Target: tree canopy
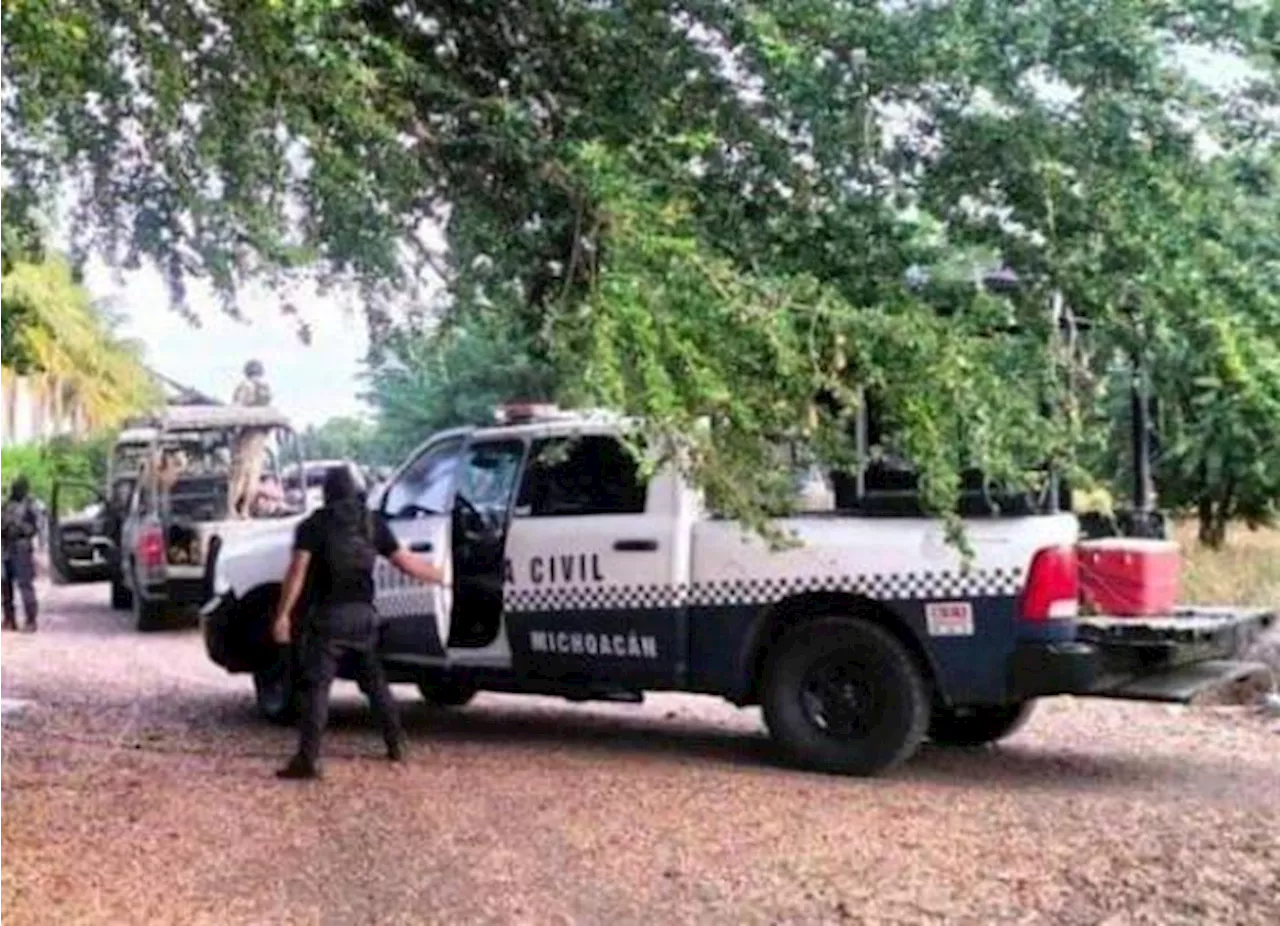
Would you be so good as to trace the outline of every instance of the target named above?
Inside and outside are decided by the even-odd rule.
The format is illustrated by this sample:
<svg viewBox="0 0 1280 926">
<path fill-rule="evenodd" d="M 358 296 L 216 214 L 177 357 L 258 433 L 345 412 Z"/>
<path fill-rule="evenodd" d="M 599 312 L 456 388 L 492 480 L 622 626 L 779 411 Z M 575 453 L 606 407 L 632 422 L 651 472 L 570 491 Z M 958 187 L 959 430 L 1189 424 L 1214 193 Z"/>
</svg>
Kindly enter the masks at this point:
<svg viewBox="0 0 1280 926">
<path fill-rule="evenodd" d="M 1087 436 L 1093 393 L 1118 351 L 1143 350 L 1158 382 L 1176 379 L 1194 351 L 1198 393 L 1173 404 L 1188 440 L 1210 421 L 1244 435 L 1238 454 L 1273 511 L 1279 465 L 1273 422 L 1278 332 L 1277 107 L 1280 103 L 1280 12 L 1273 4 L 1219 0 L 973 0 L 879 3 L 797 0 L 501 0 L 434 4 L 307 0 L 152 4 L 135 0 L 4 0 L 5 164 L 18 191 L 45 202 L 70 181 L 77 192 L 77 245 L 124 265 L 153 260 L 168 276 L 177 303 L 191 277 L 208 277 L 234 312 L 236 286 L 253 275 L 286 286 L 301 274 L 361 287 L 377 344 L 409 351 L 400 310 L 438 280 L 448 286 L 440 310 L 455 332 L 493 329 L 550 370 L 563 399 L 636 413 L 655 431 L 690 440 L 693 473 L 727 512 L 754 522 L 778 491 L 769 442 L 800 438 L 834 460 L 850 452 L 846 414 L 866 386 L 884 403 L 887 446 L 919 462 L 927 500 L 942 510 L 952 502 L 965 464 L 1008 478 L 1045 459 L 1071 465 Z M 995 254 L 1021 281 L 1012 293 L 941 280 L 976 253 Z M 1212 468 L 1216 459 L 1173 451 L 1179 466 Z M 1057 334 L 1088 318 L 1088 345 Z M 1227 60 L 1240 72 L 1230 83 L 1205 79 Z M 447 247 L 437 250 L 428 229 L 440 226 Z"/>
<path fill-rule="evenodd" d="M 45 252 L 38 229 L 10 212 L 11 200 L 5 195 L 4 243 L 0 281 L 0 317 L 3 321 L 3 367 L 6 375 L 39 375 L 45 388 L 51 389 L 56 409 L 67 398 L 78 402 L 90 429 L 111 428 L 128 414 L 142 408 L 156 397 L 156 389 L 142 361 L 142 345 L 118 336 L 114 320 L 79 283 L 67 261 Z"/>
</svg>

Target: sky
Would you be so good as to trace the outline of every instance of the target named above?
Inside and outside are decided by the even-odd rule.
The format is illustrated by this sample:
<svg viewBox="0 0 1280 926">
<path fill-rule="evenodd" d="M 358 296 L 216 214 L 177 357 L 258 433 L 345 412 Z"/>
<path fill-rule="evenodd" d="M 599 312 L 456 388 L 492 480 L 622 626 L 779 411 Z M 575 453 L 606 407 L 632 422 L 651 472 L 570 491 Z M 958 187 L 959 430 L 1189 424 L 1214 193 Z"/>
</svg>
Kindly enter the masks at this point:
<svg viewBox="0 0 1280 926">
<path fill-rule="evenodd" d="M 369 408 L 358 398 L 364 387 L 359 378 L 368 344 L 367 329 L 361 313 L 352 311 L 347 300 L 317 297 L 295 301 L 300 317 L 311 324 L 311 345 L 304 344 L 297 335 L 297 318 L 282 315 L 280 297 L 261 292 L 246 292 L 241 299 L 242 322 L 225 314 L 208 288 L 190 283 L 189 302 L 201 323 L 198 328 L 170 307 L 168 289 L 159 274 L 149 268 L 118 277 L 104 265 L 93 261 L 86 269 L 86 285 L 95 298 L 110 299 L 113 308 L 125 318 L 121 334 L 145 344 L 147 364 L 161 374 L 220 399 L 229 400 L 248 359 L 262 360 L 274 397 L 273 404 L 292 419 L 295 427 L 318 424 L 333 416 L 366 414 Z"/>
</svg>

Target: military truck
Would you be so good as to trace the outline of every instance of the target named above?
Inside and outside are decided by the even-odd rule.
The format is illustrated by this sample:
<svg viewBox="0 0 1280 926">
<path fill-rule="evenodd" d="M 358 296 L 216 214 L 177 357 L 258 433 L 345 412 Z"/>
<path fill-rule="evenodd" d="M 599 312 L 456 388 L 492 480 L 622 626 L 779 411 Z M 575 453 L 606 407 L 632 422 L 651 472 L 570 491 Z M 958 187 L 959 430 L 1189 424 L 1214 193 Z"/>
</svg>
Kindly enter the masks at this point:
<svg viewBox="0 0 1280 926">
<path fill-rule="evenodd" d="M 163 627 L 169 618 L 203 603 L 203 566 L 212 537 L 233 538 L 252 535 L 267 525 L 300 517 L 307 509 L 304 491 L 263 492 L 251 518 L 231 518 L 230 499 L 233 459 L 237 440 L 246 428 L 264 429 L 269 433 L 262 470 L 261 487 L 282 488 L 281 469 L 301 464 L 298 440 L 285 416 L 273 408 L 212 405 L 171 406 L 151 416 L 142 427 L 126 432 L 132 438 L 119 449 L 119 463 L 106 492 L 85 484 L 59 483 L 54 490 L 54 511 L 50 528 L 50 552 L 66 582 L 112 581 L 112 605 L 132 609 L 140 631 Z M 87 524 L 85 518 L 59 519 L 58 497 L 73 490 L 98 496 L 97 512 Z"/>
</svg>

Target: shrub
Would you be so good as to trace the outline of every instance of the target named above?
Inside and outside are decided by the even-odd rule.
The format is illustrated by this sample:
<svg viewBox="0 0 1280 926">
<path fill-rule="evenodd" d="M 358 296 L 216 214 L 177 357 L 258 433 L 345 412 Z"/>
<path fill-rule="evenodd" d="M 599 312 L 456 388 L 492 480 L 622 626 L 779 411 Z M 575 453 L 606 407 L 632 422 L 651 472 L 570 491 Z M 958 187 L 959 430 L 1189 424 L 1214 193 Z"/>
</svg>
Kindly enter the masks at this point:
<svg viewBox="0 0 1280 926">
<path fill-rule="evenodd" d="M 114 440 L 114 434 L 102 434 L 83 439 L 59 437 L 43 443 L 6 447 L 0 453 L 0 487 L 6 494 L 13 480 L 22 474 L 28 478 L 34 497 L 50 505 L 54 482 L 84 483 L 94 487 L 102 487 L 106 477 L 108 455 Z M 77 487 L 66 492 L 58 501 L 63 514 L 91 503 L 97 499 L 89 490 Z"/>
</svg>

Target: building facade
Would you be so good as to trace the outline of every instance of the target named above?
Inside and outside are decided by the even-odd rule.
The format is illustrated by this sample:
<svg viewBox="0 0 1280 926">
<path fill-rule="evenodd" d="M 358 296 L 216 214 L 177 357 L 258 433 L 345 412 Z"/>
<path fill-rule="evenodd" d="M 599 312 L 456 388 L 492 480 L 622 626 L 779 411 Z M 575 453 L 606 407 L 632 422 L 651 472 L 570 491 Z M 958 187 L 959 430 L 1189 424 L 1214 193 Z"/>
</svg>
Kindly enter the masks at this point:
<svg viewBox="0 0 1280 926">
<path fill-rule="evenodd" d="M 0 411 L 2 415 L 2 432 L 0 438 L 4 446 L 38 443 L 62 435 L 80 436 L 87 431 L 87 421 L 83 409 L 72 392 L 60 386 L 55 378 L 44 374 L 18 375 L 8 368 L 3 368 L 0 386 Z"/>
<path fill-rule="evenodd" d="M 18 375 L 10 368 L 0 368 L 0 411 L 2 418 L 0 441 L 4 447 L 40 443 L 59 436 L 81 437 L 87 435 L 90 429 L 89 419 L 73 391 L 58 383 L 57 378 L 41 373 Z M 170 405 L 195 404 L 221 404 L 215 399 L 155 372 L 151 371 L 164 402 Z"/>
</svg>

